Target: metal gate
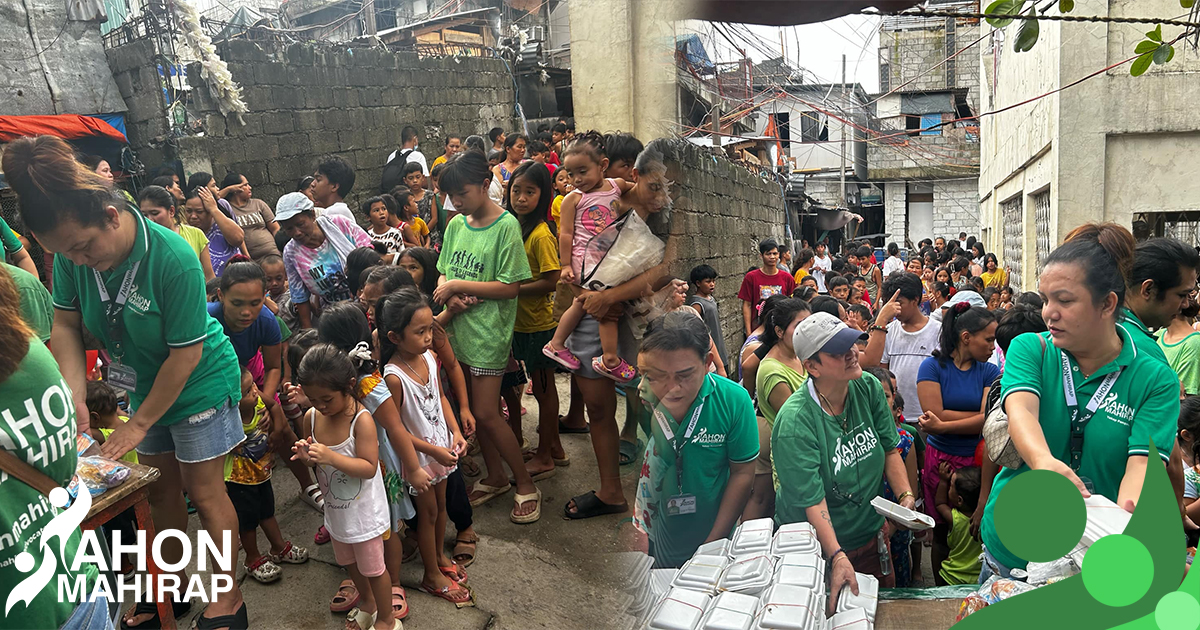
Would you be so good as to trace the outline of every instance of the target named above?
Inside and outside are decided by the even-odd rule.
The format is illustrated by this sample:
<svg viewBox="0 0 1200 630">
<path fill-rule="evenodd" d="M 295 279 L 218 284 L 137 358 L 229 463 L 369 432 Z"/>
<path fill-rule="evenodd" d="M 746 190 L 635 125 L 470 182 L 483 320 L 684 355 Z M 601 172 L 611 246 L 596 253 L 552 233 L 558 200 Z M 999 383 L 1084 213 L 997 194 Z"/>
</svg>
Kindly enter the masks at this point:
<svg viewBox="0 0 1200 630">
<path fill-rule="evenodd" d="M 1023 212 L 1022 203 L 1023 195 L 1019 195 L 1011 200 L 1001 203 L 1001 208 L 1003 223 L 1003 264 L 1009 268 L 1009 284 L 1016 291 L 1022 290 L 1021 272 L 1023 261 Z"/>
<path fill-rule="evenodd" d="M 1050 227 L 1051 218 L 1050 205 L 1050 191 L 1046 191 L 1033 195 L 1033 203 L 1035 211 L 1036 249 L 1037 266 L 1035 271 L 1039 274 L 1044 268 L 1046 260 L 1056 244 L 1051 240 Z"/>
</svg>

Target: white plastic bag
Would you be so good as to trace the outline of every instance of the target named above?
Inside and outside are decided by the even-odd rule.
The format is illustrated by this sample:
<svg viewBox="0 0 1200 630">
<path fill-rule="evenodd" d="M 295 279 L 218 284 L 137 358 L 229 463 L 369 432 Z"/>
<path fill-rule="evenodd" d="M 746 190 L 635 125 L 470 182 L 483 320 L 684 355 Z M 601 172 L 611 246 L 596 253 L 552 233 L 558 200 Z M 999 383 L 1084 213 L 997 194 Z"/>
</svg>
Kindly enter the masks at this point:
<svg viewBox="0 0 1200 630">
<path fill-rule="evenodd" d="M 580 277 L 580 286 L 586 289 L 598 291 L 617 286 L 632 279 L 662 262 L 665 249 L 664 243 L 653 234 L 645 222 L 636 211 L 631 210 L 607 227 L 588 242 L 581 264 Z"/>
</svg>

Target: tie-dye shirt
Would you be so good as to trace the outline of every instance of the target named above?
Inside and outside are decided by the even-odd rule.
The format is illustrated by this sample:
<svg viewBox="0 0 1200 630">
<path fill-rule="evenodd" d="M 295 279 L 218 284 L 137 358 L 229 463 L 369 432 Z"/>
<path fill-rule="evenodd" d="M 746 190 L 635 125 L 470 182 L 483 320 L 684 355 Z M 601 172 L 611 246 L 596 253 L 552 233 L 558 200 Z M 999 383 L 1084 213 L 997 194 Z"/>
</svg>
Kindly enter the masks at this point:
<svg viewBox="0 0 1200 630">
<path fill-rule="evenodd" d="M 283 256 L 288 276 L 288 287 L 294 304 L 302 304 L 308 302 L 311 295 L 317 295 L 324 304 L 353 299 L 345 273 L 345 257 L 349 252 L 341 252 L 334 245 L 332 241 L 340 235 L 332 235 L 327 232 L 325 241 L 316 249 L 310 248 L 293 239 L 286 245 Z M 339 215 L 327 215 L 321 218 L 327 220 L 341 232 L 340 238 L 346 240 L 355 247 L 372 247 L 371 238 L 364 230 L 352 221 Z"/>
</svg>

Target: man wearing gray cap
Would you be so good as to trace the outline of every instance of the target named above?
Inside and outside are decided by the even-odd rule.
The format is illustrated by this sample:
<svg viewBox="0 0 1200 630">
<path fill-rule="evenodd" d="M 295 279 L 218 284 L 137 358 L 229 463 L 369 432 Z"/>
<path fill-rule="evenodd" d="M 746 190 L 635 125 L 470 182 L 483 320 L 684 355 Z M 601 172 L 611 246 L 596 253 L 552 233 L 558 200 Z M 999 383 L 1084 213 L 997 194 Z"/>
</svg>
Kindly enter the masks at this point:
<svg viewBox="0 0 1200 630">
<path fill-rule="evenodd" d="M 894 586 L 889 540 L 892 529 L 870 504 L 881 492 L 880 478 L 886 478 L 902 506 L 912 509 L 916 503 L 898 447 L 899 436 L 880 382 L 860 368 L 857 342 L 867 336 L 825 312 L 813 314 L 798 324 L 792 339 L 797 358 L 802 358 L 809 377 L 807 384 L 788 399 L 777 415 L 771 439 L 773 469 L 778 481 L 775 520 L 779 523 L 809 522 L 814 526 L 825 557 L 830 561 L 830 603 L 835 602 L 842 587 L 858 592 L 855 571 L 876 576 L 884 588 Z"/>
</svg>

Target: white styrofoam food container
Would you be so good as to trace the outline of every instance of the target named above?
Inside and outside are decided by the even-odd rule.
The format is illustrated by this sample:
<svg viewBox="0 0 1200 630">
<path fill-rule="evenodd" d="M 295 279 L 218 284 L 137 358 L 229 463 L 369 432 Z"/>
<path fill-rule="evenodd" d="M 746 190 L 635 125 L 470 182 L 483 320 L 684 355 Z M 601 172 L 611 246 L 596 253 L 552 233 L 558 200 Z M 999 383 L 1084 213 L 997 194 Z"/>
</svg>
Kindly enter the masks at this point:
<svg viewBox="0 0 1200 630">
<path fill-rule="evenodd" d="M 756 596 L 771 584 L 773 571 L 773 557 L 763 554 L 734 558 L 723 572 L 717 586 L 719 591 L 732 591 Z"/>
<path fill-rule="evenodd" d="M 754 622 L 754 617 L 759 605 L 757 597 L 740 593 L 728 592 L 722 592 L 715 597 L 699 626 L 699 630 L 752 630 Z"/>
<path fill-rule="evenodd" d="M 853 594 L 851 588 L 845 587 L 840 591 L 836 607 L 836 612 L 843 612 L 855 608 L 863 609 L 873 625 L 878 602 L 879 580 L 873 576 L 856 572 L 855 576 L 857 580 L 859 591 L 858 595 Z"/>
<path fill-rule="evenodd" d="M 1126 511 L 1107 498 L 1101 495 L 1094 494 L 1084 500 L 1086 511 L 1087 519 L 1081 543 L 1088 548 L 1103 536 L 1123 533 L 1133 515 Z"/>
<path fill-rule="evenodd" d="M 824 561 L 817 554 L 789 554 L 779 558 L 773 578 L 773 583 L 795 586 L 812 590 L 818 594 L 818 598 L 823 601 L 825 596 Z"/>
<path fill-rule="evenodd" d="M 654 630 L 695 630 L 700 620 L 711 601 L 710 595 L 692 590 L 675 588 L 668 592 L 666 596 L 658 605 L 648 619 L 646 628 Z"/>
<path fill-rule="evenodd" d="M 774 528 L 773 518 L 768 517 L 743 522 L 735 531 L 729 551 L 730 556 L 741 556 L 758 553 L 766 553 L 770 550 Z"/>
<path fill-rule="evenodd" d="M 775 584 L 766 590 L 760 598 L 761 602 L 757 630 L 821 630 L 825 623 L 823 603 L 813 591 L 799 587 Z"/>
<path fill-rule="evenodd" d="M 700 545 L 694 553 L 692 557 L 699 556 L 728 556 L 731 543 L 731 539 L 724 538 Z"/>
<path fill-rule="evenodd" d="M 775 534 L 772 545 L 772 554 L 778 556 L 793 553 L 816 553 L 820 551 L 820 547 L 815 530 L 810 523 L 789 523 L 781 526 Z"/>
<path fill-rule="evenodd" d="M 826 623 L 825 630 L 872 630 L 873 626 L 873 622 L 868 618 L 864 610 L 856 608 L 841 612 L 836 614 L 828 619 Z"/>
<path fill-rule="evenodd" d="M 934 528 L 935 523 L 932 516 L 906 508 L 898 504 L 877 496 L 870 501 L 877 513 L 892 521 L 905 525 L 909 530 L 918 531 Z"/>
<path fill-rule="evenodd" d="M 730 562 L 727 557 L 709 556 L 698 556 L 690 559 L 681 568 L 672 583 L 673 586 L 695 590 L 711 594 L 715 594 L 721 575 Z"/>
</svg>

